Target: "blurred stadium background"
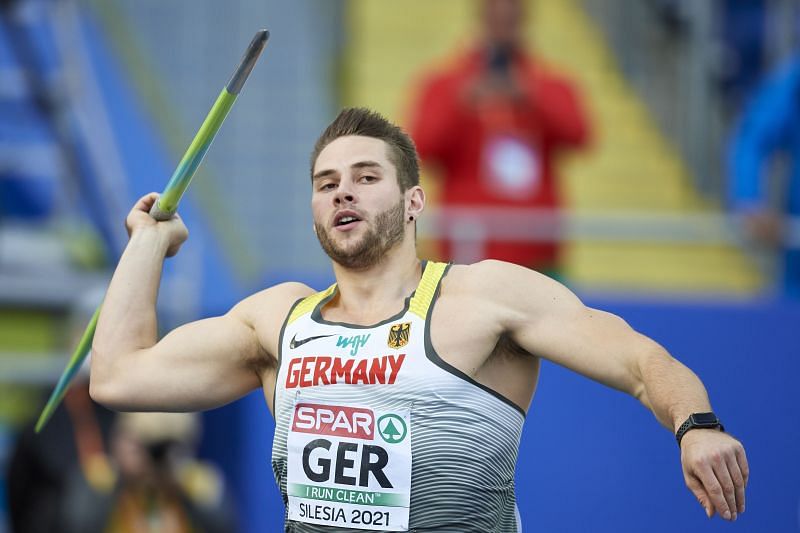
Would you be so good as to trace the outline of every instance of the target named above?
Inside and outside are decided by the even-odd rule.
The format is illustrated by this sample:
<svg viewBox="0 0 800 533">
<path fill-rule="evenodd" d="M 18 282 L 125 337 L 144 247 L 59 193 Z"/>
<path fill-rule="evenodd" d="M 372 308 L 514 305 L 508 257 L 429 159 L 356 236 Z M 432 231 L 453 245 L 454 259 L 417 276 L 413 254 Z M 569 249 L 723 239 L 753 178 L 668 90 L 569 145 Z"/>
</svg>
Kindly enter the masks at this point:
<svg viewBox="0 0 800 533">
<path fill-rule="evenodd" d="M 159 303 L 163 328 L 223 312 L 244 295 L 279 281 L 297 279 L 322 289 L 333 278 L 313 235 L 309 215 L 308 154 L 317 135 L 342 105 L 367 105 L 403 123 L 420 73 L 474 35 L 476 7 L 468 0 L 381 2 L 365 0 L 226 1 L 4 0 L 0 8 L 0 465 L 8 460 L 19 432 L 37 415 L 73 347 L 74 330 L 82 328 L 100 298 L 127 237 L 121 221 L 137 196 L 162 187 L 256 28 L 267 27 L 273 36 L 180 208 L 192 234 L 187 246 L 167 265 Z M 635 402 L 550 365 L 545 367 L 523 440 L 518 471 L 519 505 L 526 531 L 717 531 L 784 532 L 800 530 L 800 354 L 797 331 L 800 305 L 780 292 L 780 260 L 744 237 L 739 219 L 727 209 L 725 154 L 731 130 L 756 84 L 769 70 L 800 50 L 800 7 L 795 0 L 709 1 L 540 0 L 530 2 L 529 38 L 533 49 L 579 83 L 594 125 L 593 149 L 563 161 L 562 182 L 566 199 L 566 282 L 592 305 L 621 313 L 632 325 L 655 338 L 702 376 L 724 424 L 747 445 L 753 472 L 746 513 L 735 524 L 708 523 L 683 483 L 673 439 Z M 262 399 L 256 394 L 205 416 L 201 454 L 223 469 L 239 510 L 241 532 L 279 531 L 283 509 L 270 469 L 272 421 Z M 435 202 L 421 229 L 421 249 L 437 236 Z M 4 491 L 0 483 L 0 532 L 9 531 Z M 519 230 L 524 219 L 508 221 L 509 231 Z"/>
</svg>

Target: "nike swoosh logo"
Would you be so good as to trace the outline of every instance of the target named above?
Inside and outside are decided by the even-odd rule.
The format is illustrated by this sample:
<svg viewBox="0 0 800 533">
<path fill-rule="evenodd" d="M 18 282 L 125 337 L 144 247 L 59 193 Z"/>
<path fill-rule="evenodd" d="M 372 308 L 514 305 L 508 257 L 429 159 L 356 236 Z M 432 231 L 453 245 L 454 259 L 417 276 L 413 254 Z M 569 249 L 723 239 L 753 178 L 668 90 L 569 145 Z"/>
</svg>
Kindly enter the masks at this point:
<svg viewBox="0 0 800 533">
<path fill-rule="evenodd" d="M 290 349 L 294 349 L 308 342 L 319 339 L 334 336 L 337 334 L 322 335 L 309 337 L 304 339 L 296 339 L 296 333 L 291 340 L 289 345 Z"/>
</svg>

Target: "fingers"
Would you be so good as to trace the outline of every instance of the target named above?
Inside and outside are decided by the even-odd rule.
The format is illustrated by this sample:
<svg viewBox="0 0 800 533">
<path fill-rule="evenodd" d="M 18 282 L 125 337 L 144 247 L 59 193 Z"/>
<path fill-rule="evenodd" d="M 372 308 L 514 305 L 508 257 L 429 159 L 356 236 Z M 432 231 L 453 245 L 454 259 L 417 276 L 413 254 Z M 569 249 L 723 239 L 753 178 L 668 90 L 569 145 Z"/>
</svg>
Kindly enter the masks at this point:
<svg viewBox="0 0 800 533">
<path fill-rule="evenodd" d="M 747 486 L 749 479 L 749 466 L 744 449 L 741 445 L 736 447 L 735 452 L 737 463 L 742 474 L 745 486 Z"/>
<path fill-rule="evenodd" d="M 138 199 L 128 214 L 125 220 L 125 228 L 130 238 L 135 228 L 145 226 L 152 224 L 150 217 L 146 216 L 159 197 L 157 193 L 152 192 Z"/>
<path fill-rule="evenodd" d="M 155 192 L 151 192 L 144 196 L 139 199 L 135 204 L 134 209 L 146 212 L 148 213 L 157 200 L 159 196 L 159 194 Z"/>
<path fill-rule="evenodd" d="M 735 508 L 736 513 L 740 513 L 744 512 L 745 506 L 745 482 L 743 474 L 738 463 L 735 455 L 727 457 L 726 462 L 726 466 L 731 478 L 733 485 L 733 489 L 735 501 Z"/>
<path fill-rule="evenodd" d="M 729 461 L 724 457 L 716 457 L 712 462 L 712 468 L 717 481 L 722 491 L 722 500 L 724 500 L 724 507 L 717 506 L 718 513 L 727 520 L 735 520 L 737 516 L 737 512 L 738 508 L 736 504 L 735 486 L 732 474 L 729 470 Z M 739 479 L 741 479 L 741 474 L 738 475 Z"/>
<path fill-rule="evenodd" d="M 139 198 L 129 214 L 134 216 L 139 217 L 139 213 L 145 213 L 149 215 L 153 207 L 159 199 L 160 193 L 152 192 Z M 178 214 L 174 213 L 169 220 L 180 218 Z"/>
<path fill-rule="evenodd" d="M 749 477 L 749 467 L 743 446 L 739 441 L 724 433 L 715 431 L 698 430 L 690 433 L 688 442 L 684 437 L 681 458 L 686 484 L 705 508 L 709 518 L 715 511 L 725 520 L 736 520 L 739 514 L 745 511 L 745 492 Z"/>
<path fill-rule="evenodd" d="M 711 517 L 715 511 L 723 518 L 727 520 L 736 520 L 738 514 L 744 512 L 745 504 L 745 476 L 740 467 L 735 453 L 728 455 L 721 455 L 707 462 L 700 464 L 691 474 L 687 473 L 686 478 L 687 485 L 706 510 L 707 516 Z"/>
<path fill-rule="evenodd" d="M 125 225 L 129 238 L 137 231 L 143 228 L 153 228 L 158 227 L 160 232 L 168 237 L 168 247 L 166 251 L 168 257 L 175 255 L 183 242 L 188 238 L 188 232 L 180 216 L 176 213 L 171 216 L 168 220 L 158 221 L 150 216 L 150 212 L 160 196 L 158 193 L 152 192 L 139 198 L 125 219 Z"/>
<path fill-rule="evenodd" d="M 686 482 L 687 486 L 697 499 L 705 511 L 708 518 L 713 517 L 713 506 L 711 503 L 711 499 L 705 490 L 701 481 L 695 475 L 686 475 Z"/>
<path fill-rule="evenodd" d="M 713 515 L 713 510 L 716 510 L 718 514 L 726 520 L 730 520 L 732 516 L 725 497 L 724 492 L 715 472 L 711 466 L 707 464 L 702 464 L 695 472 L 695 474 L 702 484 L 703 488 L 709 499 L 709 503 L 712 507 L 712 511 L 709 516 Z"/>
</svg>

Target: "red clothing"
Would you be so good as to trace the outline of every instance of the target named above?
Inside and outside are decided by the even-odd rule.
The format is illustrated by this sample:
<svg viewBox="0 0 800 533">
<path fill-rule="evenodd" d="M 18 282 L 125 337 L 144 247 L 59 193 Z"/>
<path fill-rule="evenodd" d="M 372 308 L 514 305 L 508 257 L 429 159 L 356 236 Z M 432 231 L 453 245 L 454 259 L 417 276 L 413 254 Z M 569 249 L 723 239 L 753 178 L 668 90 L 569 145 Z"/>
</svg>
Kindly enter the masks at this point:
<svg viewBox="0 0 800 533">
<path fill-rule="evenodd" d="M 568 81 L 551 73 L 524 53 L 516 52 L 511 61 L 510 69 L 518 94 L 492 93 L 479 99 L 471 98 L 470 91 L 486 72 L 487 59 L 483 50 L 479 48 L 461 56 L 448 68 L 434 73 L 424 80 L 418 104 L 413 111 L 411 133 L 423 162 L 438 166 L 443 174 L 442 207 L 491 207 L 556 208 L 561 205 L 556 185 L 554 158 L 560 149 L 585 145 L 589 137 L 586 118 L 574 90 Z M 478 258 L 490 257 L 537 268 L 554 268 L 558 263 L 558 247 L 556 243 L 529 243 L 501 241 L 491 238 L 492 228 L 478 229 L 488 236 Z M 445 258 L 460 260 L 454 252 L 452 243 L 445 239 L 443 245 Z"/>
</svg>

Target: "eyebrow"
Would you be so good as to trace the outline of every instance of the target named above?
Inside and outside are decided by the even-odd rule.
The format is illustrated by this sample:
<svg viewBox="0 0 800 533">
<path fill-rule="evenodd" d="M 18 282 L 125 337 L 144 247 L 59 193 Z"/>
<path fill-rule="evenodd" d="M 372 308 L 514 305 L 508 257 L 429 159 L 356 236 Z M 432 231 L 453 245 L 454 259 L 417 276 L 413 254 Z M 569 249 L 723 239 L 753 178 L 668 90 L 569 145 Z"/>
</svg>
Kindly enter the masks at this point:
<svg viewBox="0 0 800 533">
<path fill-rule="evenodd" d="M 366 160 L 357 162 L 351 165 L 350 169 L 376 168 L 383 169 L 381 164 L 375 161 Z M 336 170 L 332 169 L 326 169 L 320 171 L 316 173 L 312 176 L 312 182 L 326 177 L 336 173 Z"/>
</svg>

